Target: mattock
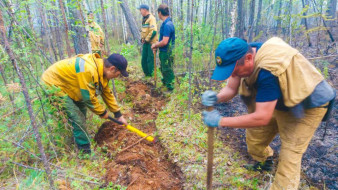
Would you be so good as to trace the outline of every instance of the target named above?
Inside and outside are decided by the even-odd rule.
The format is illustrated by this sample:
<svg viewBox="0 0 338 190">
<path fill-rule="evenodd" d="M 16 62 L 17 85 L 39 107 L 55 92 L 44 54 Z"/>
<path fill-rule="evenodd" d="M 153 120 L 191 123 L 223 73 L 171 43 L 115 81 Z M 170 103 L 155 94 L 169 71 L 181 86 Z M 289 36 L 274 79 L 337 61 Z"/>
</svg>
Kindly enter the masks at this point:
<svg viewBox="0 0 338 190">
<path fill-rule="evenodd" d="M 213 164 L 213 160 L 214 138 L 214 129 L 216 128 L 208 126 L 208 152 L 207 169 L 207 190 L 211 190 L 212 188 L 212 182 Z M 207 110 L 209 111 L 211 111 L 215 108 L 211 107 L 208 107 Z"/>
</svg>

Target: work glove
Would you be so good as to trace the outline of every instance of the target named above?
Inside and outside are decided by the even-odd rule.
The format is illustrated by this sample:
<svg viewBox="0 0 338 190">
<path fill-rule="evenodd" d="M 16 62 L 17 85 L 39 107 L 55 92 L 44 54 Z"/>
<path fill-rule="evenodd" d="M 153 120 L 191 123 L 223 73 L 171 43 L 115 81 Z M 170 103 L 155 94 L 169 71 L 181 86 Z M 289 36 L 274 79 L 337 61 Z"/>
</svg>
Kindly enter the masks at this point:
<svg viewBox="0 0 338 190">
<path fill-rule="evenodd" d="M 202 94 L 202 104 L 205 106 L 214 106 L 217 102 L 217 93 L 213 91 L 208 90 L 206 91 Z"/>
<path fill-rule="evenodd" d="M 220 111 L 214 110 L 210 111 L 204 111 L 202 112 L 203 118 L 204 123 L 208 126 L 211 127 L 218 127 L 221 119 L 222 117 L 219 112 Z"/>
</svg>

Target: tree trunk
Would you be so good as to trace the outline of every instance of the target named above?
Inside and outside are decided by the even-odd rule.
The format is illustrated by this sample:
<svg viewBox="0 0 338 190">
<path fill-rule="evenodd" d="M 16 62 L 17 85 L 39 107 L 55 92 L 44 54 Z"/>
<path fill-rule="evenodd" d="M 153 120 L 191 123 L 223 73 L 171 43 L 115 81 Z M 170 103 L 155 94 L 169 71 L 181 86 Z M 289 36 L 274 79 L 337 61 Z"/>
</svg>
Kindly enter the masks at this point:
<svg viewBox="0 0 338 190">
<path fill-rule="evenodd" d="M 7 53 L 13 65 L 19 78 L 22 88 L 23 95 L 24 95 L 27 108 L 34 134 L 37 143 L 41 156 L 47 176 L 50 185 L 50 189 L 55 189 L 54 182 L 53 177 L 52 179 L 50 167 L 45 153 L 44 148 L 41 142 L 41 136 L 38 130 L 38 126 L 37 126 L 31 103 L 31 101 L 24 78 L 19 67 L 18 66 L 12 50 L 6 36 L 5 28 L 1 8 L 0 10 L 0 33 L 5 45 L 4 46 Z"/>
<path fill-rule="evenodd" d="M 236 24 L 237 26 L 236 20 L 237 22 L 236 15 L 236 11 L 238 8 L 236 3 L 238 2 L 236 1 L 234 1 L 231 14 L 231 24 L 230 33 L 230 37 L 234 37 L 236 30 Z"/>
<path fill-rule="evenodd" d="M 220 4 L 220 0 L 217 0 L 215 8 L 216 9 L 215 16 L 214 31 L 212 41 L 210 53 L 209 55 L 210 57 L 208 65 L 209 85 L 209 89 L 211 89 L 212 80 L 211 79 L 211 71 L 210 73 L 211 67 L 211 63 L 213 59 L 212 58 L 214 47 L 214 43 L 216 34 L 217 23 L 218 19 L 219 9 L 221 8 L 222 11 L 222 8 Z"/>
<path fill-rule="evenodd" d="M 44 36 L 42 36 L 43 39 L 45 35 L 47 38 L 47 42 L 48 48 L 52 62 L 53 62 L 56 60 L 52 57 L 56 55 L 53 53 L 52 40 L 53 40 L 50 29 L 49 28 L 48 23 L 47 21 L 45 12 L 43 6 L 44 8 L 44 6 L 41 0 L 37 1 L 39 2 L 38 8 L 39 10 L 40 16 L 42 20 L 42 31 L 44 32 Z"/>
<path fill-rule="evenodd" d="M 262 6 L 262 0 L 259 0 L 258 3 L 258 8 L 256 21 L 255 26 L 255 37 L 259 35 L 260 29 L 261 16 Z"/>
<path fill-rule="evenodd" d="M 330 19 L 333 19 L 329 21 L 328 20 L 328 24 L 331 28 L 331 30 L 332 30 L 335 24 L 336 21 L 337 23 L 337 20 L 333 20 L 336 18 L 337 0 L 330 0 L 328 3 L 328 8 L 326 12 L 326 16 Z"/>
<path fill-rule="evenodd" d="M 141 47 L 141 43 L 140 41 L 141 37 L 140 32 L 138 28 L 134 18 L 133 15 L 132 15 L 127 3 L 126 4 L 125 0 L 120 0 L 120 5 L 124 14 L 129 26 L 129 28 L 133 36 L 135 42 L 136 41 L 139 47 L 140 45 Z"/>
<path fill-rule="evenodd" d="M 188 66 L 189 74 L 189 101 L 188 105 L 189 119 L 190 121 L 191 115 L 192 97 L 191 87 L 192 73 L 192 60 L 193 42 L 193 12 L 194 2 L 195 1 L 191 0 L 191 5 L 190 28 L 190 46 L 189 63 L 189 68 Z"/>
<path fill-rule="evenodd" d="M 251 0 L 250 5 L 250 10 L 249 23 L 248 30 L 249 42 L 251 42 L 253 37 L 253 32 L 252 32 L 254 28 L 253 27 L 254 23 L 255 9 L 255 0 Z"/>
<path fill-rule="evenodd" d="M 207 21 L 207 16 L 208 4 L 208 0 L 205 0 L 205 2 L 204 7 L 205 5 L 204 10 L 204 16 L 203 23 L 204 25 Z"/>
<path fill-rule="evenodd" d="M 103 0 L 100 0 L 101 4 L 102 16 L 104 25 L 105 41 L 106 49 L 108 56 L 110 53 L 109 40 L 108 36 L 109 37 L 107 29 L 107 23 L 105 11 L 104 6 Z"/>
<path fill-rule="evenodd" d="M 282 4 L 282 0 L 279 0 L 279 8 L 278 12 L 277 27 L 277 33 L 279 37 L 281 34 L 281 29 L 282 31 L 281 24 L 282 20 L 281 20 L 280 16 L 281 18 Z"/>
<path fill-rule="evenodd" d="M 238 7 L 237 12 L 237 16 L 236 31 L 235 35 L 240 38 L 244 38 L 244 21 L 243 12 L 244 14 L 243 7 L 243 0 L 237 0 L 237 6 L 238 4 L 237 9 Z"/>
<path fill-rule="evenodd" d="M 65 31 L 64 30 L 65 34 L 65 38 L 67 50 L 67 53 L 68 57 L 71 57 L 71 50 L 68 34 L 69 28 L 68 30 L 68 25 L 66 17 L 65 11 L 62 0 L 58 0 L 59 2 L 59 4 L 61 11 L 63 19 Z"/>
<path fill-rule="evenodd" d="M 307 11 L 303 13 L 304 18 L 303 19 L 303 23 L 305 27 L 307 40 L 308 42 L 308 46 L 311 47 L 312 45 L 308 31 L 308 27 L 307 20 L 306 15 L 307 17 Z M 302 0 L 302 2 L 303 10 L 307 5 L 308 7 L 308 3 L 307 0 Z"/>
<path fill-rule="evenodd" d="M 190 15 L 191 17 L 190 12 L 190 0 L 187 0 L 187 12 L 186 23 L 189 24 L 190 20 Z"/>
<path fill-rule="evenodd" d="M 71 29 L 73 32 L 72 36 L 74 44 L 75 54 L 86 54 L 90 52 L 91 52 L 91 48 L 89 48 L 90 42 L 88 45 L 88 35 L 84 25 L 85 24 L 83 18 L 81 11 L 77 9 L 80 8 L 77 3 L 78 2 L 74 2 L 70 8 L 69 7 L 71 21 L 70 19 L 71 27 Z M 70 4 L 74 1 L 68 0 Z M 82 19 L 82 22 L 78 22 L 81 21 Z"/>
<path fill-rule="evenodd" d="M 28 4 L 26 4 L 25 7 L 27 14 L 27 19 L 30 27 L 33 33 L 34 28 L 33 25 L 32 17 L 31 16 L 30 9 Z"/>
<path fill-rule="evenodd" d="M 290 0 L 289 3 L 289 9 L 288 7 L 289 11 L 288 16 L 289 25 L 288 29 L 289 39 L 289 43 L 291 46 L 292 40 L 292 0 Z"/>
</svg>

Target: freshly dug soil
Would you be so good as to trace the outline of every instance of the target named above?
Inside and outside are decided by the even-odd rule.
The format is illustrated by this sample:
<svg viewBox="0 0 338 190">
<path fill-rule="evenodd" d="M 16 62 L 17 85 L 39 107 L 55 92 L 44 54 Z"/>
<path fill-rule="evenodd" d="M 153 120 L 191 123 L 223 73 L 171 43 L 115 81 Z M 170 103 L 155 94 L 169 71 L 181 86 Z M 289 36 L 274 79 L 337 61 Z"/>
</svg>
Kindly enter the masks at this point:
<svg viewBox="0 0 338 190">
<path fill-rule="evenodd" d="M 128 190 L 137 189 L 145 190 L 160 189 L 182 189 L 183 185 L 183 175 L 179 167 L 170 162 L 166 153 L 160 142 L 154 143 L 146 141 L 134 133 L 130 132 L 122 126 L 119 126 L 112 122 L 105 122 L 100 128 L 98 132 L 95 136 L 95 140 L 106 154 L 110 158 L 106 165 L 107 172 L 105 177 L 106 185 L 110 182 L 128 187 Z M 126 92 L 119 97 L 127 101 L 131 101 L 133 106 L 131 113 L 126 114 L 129 119 L 131 125 L 152 136 L 156 130 L 155 121 L 157 114 L 165 104 L 165 99 L 157 94 L 152 94 L 150 84 L 145 84 L 141 82 L 127 82 Z"/>
</svg>

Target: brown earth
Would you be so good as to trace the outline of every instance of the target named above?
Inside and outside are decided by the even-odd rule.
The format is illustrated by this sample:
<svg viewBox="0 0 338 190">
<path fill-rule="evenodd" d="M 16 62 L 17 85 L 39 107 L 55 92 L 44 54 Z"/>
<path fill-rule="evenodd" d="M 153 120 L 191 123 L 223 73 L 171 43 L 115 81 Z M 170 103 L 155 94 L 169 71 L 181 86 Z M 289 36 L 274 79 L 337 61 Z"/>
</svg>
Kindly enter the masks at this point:
<svg viewBox="0 0 338 190">
<path fill-rule="evenodd" d="M 182 189 L 183 185 L 183 175 L 179 167 L 171 163 L 165 150 L 161 145 L 160 142 L 154 143 L 144 140 L 135 134 L 126 130 L 123 126 L 119 126 L 112 122 L 105 122 L 100 128 L 98 132 L 95 136 L 95 140 L 110 159 L 106 164 L 105 187 L 110 182 L 128 187 L 128 190 L 137 189 L 145 190 L 160 189 Z M 150 135 L 154 134 L 156 130 L 155 121 L 158 113 L 165 104 L 165 98 L 152 92 L 150 84 L 145 84 L 138 81 L 131 82 L 127 81 L 126 92 L 118 97 L 124 101 L 131 101 L 133 106 L 131 113 L 125 114 L 129 119 L 131 125 Z"/>
</svg>

